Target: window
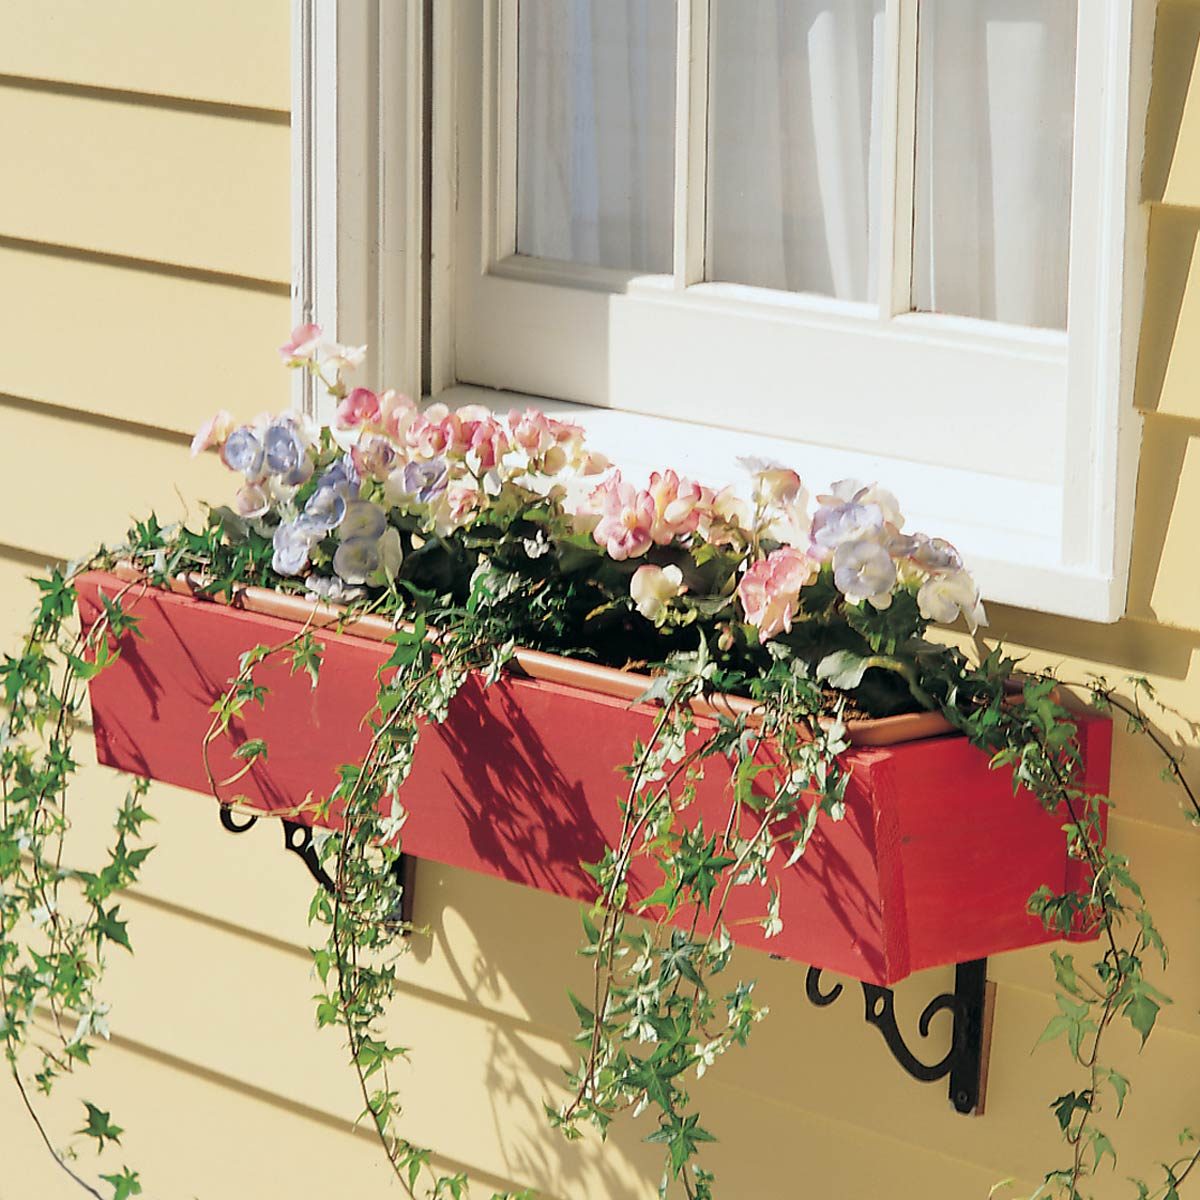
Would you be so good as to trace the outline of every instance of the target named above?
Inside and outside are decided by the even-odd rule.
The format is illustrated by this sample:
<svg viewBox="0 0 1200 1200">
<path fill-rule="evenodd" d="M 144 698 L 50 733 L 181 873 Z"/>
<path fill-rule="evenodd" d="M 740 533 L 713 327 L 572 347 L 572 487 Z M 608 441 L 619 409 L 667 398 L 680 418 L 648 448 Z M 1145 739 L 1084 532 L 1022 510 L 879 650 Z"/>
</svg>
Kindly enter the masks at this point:
<svg viewBox="0 0 1200 1200">
<path fill-rule="evenodd" d="M 452 5 L 386 2 L 348 33 L 344 17 L 326 71 L 337 77 L 338 242 L 384 248 L 338 279 L 339 336 L 370 339 L 347 326 L 347 297 L 407 295 L 406 320 L 427 283 L 429 334 L 403 357 L 428 364 L 432 388 L 472 385 L 578 405 L 596 440 L 635 468 L 671 464 L 718 483 L 734 475 L 740 452 L 786 459 L 816 485 L 849 475 L 878 480 L 902 496 L 911 521 L 957 540 L 992 599 L 1109 621 L 1122 612 L 1138 429 L 1130 399 L 1144 232 L 1137 194 L 1151 15 L 1133 0 L 462 0 Z M 420 222 L 385 199 L 419 175 L 428 148 L 430 255 L 418 253 Z M 419 97 L 383 95 L 402 63 L 430 72 L 432 122 L 422 123 Z M 307 49 L 310 116 L 321 120 L 321 38 Z M 366 207 L 345 172 L 368 128 Z M 307 177 L 320 180 L 320 134 L 310 129 Z M 350 72 L 357 37 L 375 72 Z M 322 216 L 304 216 L 319 254 Z M 399 258 L 407 290 L 386 285 Z"/>
</svg>

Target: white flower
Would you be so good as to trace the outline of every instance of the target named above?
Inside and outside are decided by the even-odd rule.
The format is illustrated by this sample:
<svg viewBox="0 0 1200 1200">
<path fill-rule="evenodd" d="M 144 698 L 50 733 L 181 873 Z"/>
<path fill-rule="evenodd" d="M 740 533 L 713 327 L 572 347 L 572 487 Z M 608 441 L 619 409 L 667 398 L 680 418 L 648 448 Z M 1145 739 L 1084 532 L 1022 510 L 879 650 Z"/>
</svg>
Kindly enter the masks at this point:
<svg viewBox="0 0 1200 1200">
<path fill-rule="evenodd" d="M 697 1079 L 703 1077 L 707 1069 L 714 1065 L 717 1054 L 721 1052 L 723 1047 L 720 1041 L 713 1041 L 697 1047 L 696 1052 L 697 1061 L 696 1068 Z"/>
<path fill-rule="evenodd" d="M 235 509 L 240 516 L 248 518 L 260 517 L 270 510 L 270 499 L 265 489 L 259 484 L 249 483 L 239 489 L 235 496 Z"/>
<path fill-rule="evenodd" d="M 919 609 L 924 618 L 942 623 L 952 623 L 962 613 L 971 632 L 988 623 L 976 583 L 967 571 L 960 570 L 951 573 L 932 576 L 923 583 L 917 595 Z"/>
<path fill-rule="evenodd" d="M 838 545 L 833 560 L 835 586 L 850 600 L 868 600 L 877 608 L 887 608 L 891 602 L 891 592 L 897 577 L 895 564 L 886 549 L 876 541 L 864 540 Z"/>
<path fill-rule="evenodd" d="M 318 357 L 322 367 L 330 367 L 336 372 L 360 366 L 364 360 L 367 349 L 367 345 L 357 346 L 351 346 L 333 342 L 321 343 L 318 352 Z"/>
<path fill-rule="evenodd" d="M 676 566 L 670 565 L 664 568 L 651 564 L 640 566 L 632 577 L 630 583 L 630 593 L 640 614 L 648 620 L 658 623 L 664 614 L 668 602 L 684 591 L 682 571 Z"/>
<path fill-rule="evenodd" d="M 863 504 L 853 501 L 821 507 L 817 512 L 812 523 L 812 539 L 816 545 L 826 550 L 834 550 L 843 545 L 877 537 L 883 530 L 885 522 L 882 509 L 874 504 Z"/>
</svg>

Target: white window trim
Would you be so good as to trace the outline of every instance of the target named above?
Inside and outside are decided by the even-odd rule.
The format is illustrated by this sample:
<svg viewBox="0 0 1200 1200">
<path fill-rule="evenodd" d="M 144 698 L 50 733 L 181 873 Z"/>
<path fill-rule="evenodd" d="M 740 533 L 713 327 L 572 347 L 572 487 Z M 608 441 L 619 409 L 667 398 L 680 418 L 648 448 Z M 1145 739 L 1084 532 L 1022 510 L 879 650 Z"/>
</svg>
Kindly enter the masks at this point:
<svg viewBox="0 0 1200 1200">
<path fill-rule="evenodd" d="M 433 176 L 430 346 L 421 346 L 422 114 L 425 4 L 420 0 L 294 0 L 294 302 L 297 318 L 316 319 L 343 340 L 371 342 L 374 355 L 364 379 L 418 392 L 424 352 L 433 394 L 451 403 L 483 398 L 500 408 L 527 402 L 528 396 L 456 385 L 455 271 L 481 266 L 455 257 L 461 159 L 456 93 L 472 89 L 456 75 L 463 14 L 504 0 L 437 5 L 432 37 L 433 87 Z M 1088 58 L 1105 72 L 1103 119 L 1088 125 L 1096 135 L 1079 153 L 1095 156 L 1106 185 L 1098 201 L 1090 278 L 1073 275 L 1072 306 L 1090 303 L 1087 361 L 1074 367 L 1067 416 L 1072 435 L 1064 476 L 1053 492 L 1055 509 L 1064 513 L 1064 537 L 1049 560 L 1030 538 L 1043 509 L 1039 491 L 990 474 L 908 463 L 906 471 L 876 454 L 823 450 L 813 484 L 848 474 L 884 479 L 897 491 L 915 526 L 959 539 L 988 599 L 1108 623 L 1124 614 L 1141 421 L 1132 402 L 1144 274 L 1147 212 L 1141 201 L 1141 152 L 1155 6 L 1145 0 L 1084 0 L 1107 5 L 1102 45 Z M 785 458 L 806 448 L 759 435 L 735 433 L 657 416 L 538 400 L 584 421 L 597 444 L 635 472 L 660 465 L 655 447 L 671 447 L 672 464 L 718 484 L 735 476 L 737 455 L 757 452 Z M 969 338 L 976 323 L 938 318 L 943 328 Z M 1057 334 L 1040 339 L 1052 354 Z M 304 394 L 297 401 L 313 408 L 316 397 Z M 1036 353 L 1040 335 L 1027 339 Z"/>
</svg>

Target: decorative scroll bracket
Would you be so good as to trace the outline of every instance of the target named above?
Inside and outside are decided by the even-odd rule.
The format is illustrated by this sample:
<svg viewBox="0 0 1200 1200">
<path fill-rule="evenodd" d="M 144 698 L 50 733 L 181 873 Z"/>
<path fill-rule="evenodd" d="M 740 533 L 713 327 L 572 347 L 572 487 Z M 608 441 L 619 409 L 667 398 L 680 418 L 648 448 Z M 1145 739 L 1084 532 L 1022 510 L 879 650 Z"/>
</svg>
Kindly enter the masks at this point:
<svg viewBox="0 0 1200 1200">
<path fill-rule="evenodd" d="M 949 1098 L 957 1113 L 981 1115 L 984 1107 L 994 985 L 987 982 L 987 959 L 978 959 L 956 965 L 954 991 L 936 996 L 926 1005 L 917 1023 L 920 1036 L 928 1038 L 932 1017 L 945 1010 L 953 1014 L 951 1046 L 942 1059 L 930 1065 L 914 1055 L 905 1041 L 896 1021 L 893 990 L 862 982 L 865 1021 L 879 1030 L 894 1058 L 908 1074 L 922 1082 L 933 1082 L 949 1076 Z M 809 967 L 805 987 L 808 1000 L 820 1008 L 836 1002 L 844 989 L 839 982 L 826 992 L 821 989 L 821 967 Z"/>
<path fill-rule="evenodd" d="M 315 846 L 311 827 L 305 824 L 284 819 L 282 823 L 284 848 L 300 858 L 315 881 L 329 893 L 335 890 L 334 881 L 324 868 Z M 406 924 L 412 924 L 415 888 L 416 858 L 402 853 L 393 866 L 393 872 L 402 886 L 398 918 Z M 232 808 L 223 804 L 219 806 L 220 824 L 229 832 L 237 834 L 244 833 L 257 823 L 258 817 L 251 815 L 240 821 Z"/>
</svg>

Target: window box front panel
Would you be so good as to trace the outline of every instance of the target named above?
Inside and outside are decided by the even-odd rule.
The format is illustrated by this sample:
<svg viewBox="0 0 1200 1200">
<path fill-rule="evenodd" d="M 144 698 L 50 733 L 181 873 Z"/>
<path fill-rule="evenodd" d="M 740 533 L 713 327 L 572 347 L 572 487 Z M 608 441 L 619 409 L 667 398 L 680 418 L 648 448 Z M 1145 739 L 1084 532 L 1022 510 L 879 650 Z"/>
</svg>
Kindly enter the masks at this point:
<svg viewBox="0 0 1200 1200">
<path fill-rule="evenodd" d="M 1052 940 L 1039 921 L 1026 913 L 1027 898 L 1042 884 L 1060 892 L 1078 882 L 1077 865 L 1067 859 L 1060 814 L 1044 812 L 1027 793 L 1013 794 L 1009 772 L 990 770 L 986 756 L 958 736 L 925 737 L 888 746 L 857 746 L 846 754 L 852 772 L 844 821 L 821 820 L 805 855 L 788 869 L 779 853 L 770 864 L 785 928 L 769 940 L 760 926 L 768 892 L 736 888 L 725 916 L 735 942 L 886 986 L 915 971 Z M 621 765 L 630 760 L 634 739 L 648 737 L 657 709 L 578 686 L 508 674 L 490 688 L 473 676 L 453 702 L 447 722 L 426 730 L 401 800 L 410 814 L 403 835 L 406 854 L 499 877 L 584 902 L 594 899 L 594 884 L 579 864 L 596 861 L 620 833 Z M 91 682 L 97 754 L 104 764 L 208 794 L 201 749 L 212 706 L 252 646 L 282 642 L 301 627 L 293 621 L 186 596 L 133 588 L 121 603 L 137 616 L 142 637 L 127 636 L 118 661 Z M 312 822 L 296 809 L 334 789 L 337 766 L 364 754 L 370 735 L 362 720 L 374 705 L 377 670 L 390 654 L 387 644 L 350 633 L 321 631 L 324 659 L 317 687 L 279 661 L 264 664 L 255 678 L 270 690 L 265 709 L 252 708 L 235 728 L 236 739 L 264 738 L 270 750 L 234 788 L 257 811 Z M 711 827 L 726 820 L 728 771 L 711 762 L 688 814 Z M 1081 722 L 1088 788 L 1107 788 L 1110 727 L 1105 720 Z M 95 572 L 78 581 L 82 621 L 89 627 L 102 612 L 99 590 L 113 596 L 125 585 L 115 577 Z M 213 746 L 213 773 L 225 778 L 243 765 L 228 743 Z M 630 888 L 643 896 L 655 886 L 642 867 Z"/>
</svg>

